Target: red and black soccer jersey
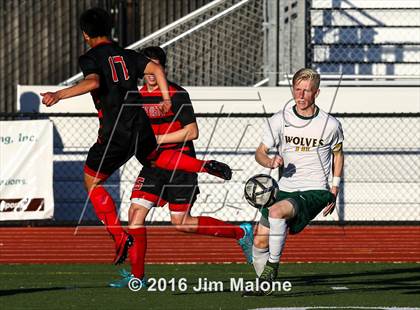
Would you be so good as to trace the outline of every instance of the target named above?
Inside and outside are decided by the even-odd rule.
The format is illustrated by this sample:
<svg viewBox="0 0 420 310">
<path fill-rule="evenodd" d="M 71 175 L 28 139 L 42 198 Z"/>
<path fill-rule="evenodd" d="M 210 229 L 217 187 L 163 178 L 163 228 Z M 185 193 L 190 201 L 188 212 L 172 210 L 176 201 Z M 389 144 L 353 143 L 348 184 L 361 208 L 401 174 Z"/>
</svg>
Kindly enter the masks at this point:
<svg viewBox="0 0 420 310">
<path fill-rule="evenodd" d="M 100 127 L 98 135 L 98 142 L 103 143 L 108 140 L 114 127 L 117 122 L 119 116 L 118 125 L 121 132 L 128 131 L 133 124 L 129 119 L 125 119 L 123 115 L 133 115 L 125 107 L 120 114 L 126 95 L 128 91 L 137 91 L 137 83 L 138 79 L 143 77 L 145 69 L 149 60 L 144 56 L 132 50 L 125 49 L 112 42 L 98 45 L 92 48 L 79 58 L 79 65 L 84 75 L 94 74 L 98 74 L 100 78 L 100 87 L 91 93 L 95 106 L 97 110 L 100 123 Z"/>
<path fill-rule="evenodd" d="M 152 126 L 155 135 L 162 135 L 180 130 L 187 125 L 196 122 L 194 111 L 187 91 L 180 86 L 172 82 L 168 82 L 169 92 L 172 104 L 171 108 L 165 115 L 159 110 L 158 105 L 163 101 L 160 89 L 158 88 L 151 92 L 148 91 L 146 85 L 140 89 L 140 99 Z M 161 144 L 160 149 L 178 149 L 191 156 L 195 156 L 194 146 L 192 141 L 187 141 L 184 143 L 179 143 Z"/>
<path fill-rule="evenodd" d="M 180 171 L 170 171 L 157 168 L 143 167 L 138 177 L 132 192 L 131 199 L 141 199 L 143 204 L 147 201 L 151 204 L 162 204 L 169 203 L 170 211 L 186 212 L 194 202 L 197 196 L 200 192 L 198 186 L 197 174 Z M 153 130 L 155 135 L 162 135 L 180 130 L 187 125 L 196 122 L 194 111 L 188 94 L 186 90 L 174 83 L 168 82 L 169 91 L 172 104 L 170 111 L 164 114 L 158 109 L 158 105 L 162 102 L 162 96 L 159 87 L 150 93 L 144 85 L 139 92 L 140 97 L 134 98 L 130 98 L 134 102 L 141 102 L 144 110 L 149 118 Z M 160 145 L 159 149 L 175 149 L 191 156 L 195 157 L 195 152 L 192 140 L 184 143 L 169 143 Z"/>
</svg>

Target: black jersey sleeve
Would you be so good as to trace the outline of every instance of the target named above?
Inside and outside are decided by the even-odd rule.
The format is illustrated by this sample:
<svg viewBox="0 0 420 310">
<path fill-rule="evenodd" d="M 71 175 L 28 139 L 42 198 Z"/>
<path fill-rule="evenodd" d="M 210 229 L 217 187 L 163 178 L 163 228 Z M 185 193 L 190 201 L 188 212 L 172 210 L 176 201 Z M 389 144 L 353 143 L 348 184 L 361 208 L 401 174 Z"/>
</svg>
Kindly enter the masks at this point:
<svg viewBox="0 0 420 310">
<path fill-rule="evenodd" d="M 100 74 L 101 72 L 99 65 L 95 60 L 95 59 L 85 54 L 79 57 L 79 65 L 82 71 L 84 76 L 86 77 L 87 75 L 95 73 L 96 74 Z"/>
<path fill-rule="evenodd" d="M 172 105 L 172 109 L 176 116 L 178 117 L 176 117 L 180 122 L 183 126 L 196 122 L 195 114 L 192 105 L 190 98 L 188 94 L 185 90 L 179 90 L 181 91 L 177 91 L 175 95 L 171 97 Z"/>
<path fill-rule="evenodd" d="M 144 74 L 144 72 L 148 63 L 149 63 L 150 59 L 146 57 L 141 53 L 137 53 L 137 67 L 138 71 L 140 74 L 139 78 L 142 78 Z"/>
</svg>

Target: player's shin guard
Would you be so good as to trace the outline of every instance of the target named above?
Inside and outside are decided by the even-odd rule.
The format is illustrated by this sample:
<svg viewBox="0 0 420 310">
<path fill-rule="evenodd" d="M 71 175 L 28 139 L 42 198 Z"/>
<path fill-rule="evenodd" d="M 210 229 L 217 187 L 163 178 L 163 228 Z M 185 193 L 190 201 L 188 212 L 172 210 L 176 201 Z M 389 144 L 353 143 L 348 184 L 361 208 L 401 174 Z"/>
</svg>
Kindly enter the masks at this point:
<svg viewBox="0 0 420 310">
<path fill-rule="evenodd" d="M 269 256 L 269 249 L 267 248 L 258 248 L 254 246 L 252 250 L 253 254 L 253 265 L 256 273 L 258 277 L 261 275 L 268 260 Z"/>
<path fill-rule="evenodd" d="M 103 186 L 98 186 L 90 191 L 89 196 L 91 202 L 94 208 L 96 214 L 98 218 L 102 221 L 106 228 L 109 233 L 110 233 L 114 240 L 119 240 L 119 238 L 124 232 L 118 217 L 115 204 L 112 198 Z"/>
<path fill-rule="evenodd" d="M 210 217 L 200 216 L 199 215 L 198 220 L 197 234 L 208 235 L 229 238 L 234 238 L 237 240 L 241 239 L 244 235 L 244 230 L 238 226 Z"/>
<path fill-rule="evenodd" d="M 155 162 L 156 167 L 163 169 L 170 170 L 178 170 L 195 173 L 200 172 L 204 172 L 205 170 L 204 165 L 205 167 L 206 162 L 187 155 L 179 151 L 173 150 L 163 150 L 158 156 Z"/>
<path fill-rule="evenodd" d="M 129 234 L 133 237 L 134 241 L 133 245 L 129 249 L 129 255 L 131 266 L 131 272 L 136 278 L 143 279 L 144 275 L 144 266 L 146 250 L 147 246 L 146 229 L 144 226 L 139 228 L 131 229 L 128 230 Z"/>
<path fill-rule="evenodd" d="M 287 226 L 286 219 L 273 218 L 269 217 L 268 219 L 270 224 L 269 243 L 269 256 L 268 261 L 272 263 L 278 263 L 284 246 L 287 235 Z"/>
</svg>

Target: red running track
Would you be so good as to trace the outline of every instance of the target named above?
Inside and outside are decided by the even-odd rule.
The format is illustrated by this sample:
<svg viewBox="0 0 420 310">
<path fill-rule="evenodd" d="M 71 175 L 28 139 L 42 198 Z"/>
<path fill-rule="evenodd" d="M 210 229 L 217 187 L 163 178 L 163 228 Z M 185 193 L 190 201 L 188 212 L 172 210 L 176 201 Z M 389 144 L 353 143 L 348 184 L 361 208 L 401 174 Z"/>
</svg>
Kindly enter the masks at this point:
<svg viewBox="0 0 420 310">
<path fill-rule="evenodd" d="M 420 226 L 312 226 L 297 235 L 289 235 L 282 259 L 283 262 L 420 262 Z M 0 263 L 111 263 L 114 254 L 113 243 L 103 227 L 80 227 L 75 235 L 75 228 L 67 227 L 45 227 L 43 228 L 0 228 Z M 146 263 L 212 263 L 245 262 L 240 249 L 235 240 L 181 233 L 170 227 L 148 227 L 148 249 Z"/>
</svg>

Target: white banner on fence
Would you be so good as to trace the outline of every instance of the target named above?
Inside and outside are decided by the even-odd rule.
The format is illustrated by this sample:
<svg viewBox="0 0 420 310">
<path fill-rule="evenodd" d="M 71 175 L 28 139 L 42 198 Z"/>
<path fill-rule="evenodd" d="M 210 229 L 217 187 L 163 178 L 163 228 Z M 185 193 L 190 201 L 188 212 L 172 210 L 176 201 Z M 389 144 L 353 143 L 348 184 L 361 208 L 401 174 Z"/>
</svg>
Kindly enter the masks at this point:
<svg viewBox="0 0 420 310">
<path fill-rule="evenodd" d="M 0 221 L 15 220 L 49 219 L 53 217 L 54 210 L 53 191 L 53 128 L 52 123 L 48 120 L 29 120 L 25 121 L 1 121 L 0 127 Z"/>
</svg>

